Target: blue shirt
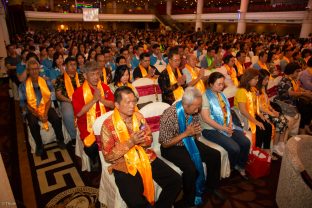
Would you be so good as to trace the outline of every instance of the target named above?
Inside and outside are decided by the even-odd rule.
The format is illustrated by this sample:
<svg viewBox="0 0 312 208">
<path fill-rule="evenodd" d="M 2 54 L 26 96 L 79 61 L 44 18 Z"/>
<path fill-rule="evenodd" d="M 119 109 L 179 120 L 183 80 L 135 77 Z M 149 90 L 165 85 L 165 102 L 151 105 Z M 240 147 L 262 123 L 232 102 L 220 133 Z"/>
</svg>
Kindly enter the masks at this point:
<svg viewBox="0 0 312 208">
<path fill-rule="evenodd" d="M 19 85 L 19 91 L 20 103 L 20 107 L 23 108 L 26 106 L 27 102 L 26 90 L 26 86 L 25 82 L 24 82 Z M 42 98 L 42 95 L 38 84 L 33 84 L 33 85 L 37 100 L 37 105 L 38 107 L 40 103 Z M 56 100 L 54 90 L 52 83 L 48 80 L 46 80 L 47 85 L 51 93 L 51 100 Z"/>
<path fill-rule="evenodd" d="M 150 65 L 155 66 L 156 63 L 160 65 L 167 65 L 168 63 L 168 58 L 164 58 L 162 55 L 162 60 L 158 60 L 158 59 L 153 53 L 150 57 Z"/>
<path fill-rule="evenodd" d="M 26 68 L 26 64 L 22 62 L 19 62 L 16 66 L 16 71 L 17 75 L 21 75 L 25 70 Z"/>
<path fill-rule="evenodd" d="M 41 64 L 47 68 L 49 70 L 51 70 L 52 69 L 53 61 L 50 59 L 47 58 L 41 61 L 43 62 Z"/>
<path fill-rule="evenodd" d="M 257 63 L 256 62 L 253 66 L 254 69 L 260 70 L 261 68 L 259 64 Z"/>
<path fill-rule="evenodd" d="M 48 76 L 52 82 L 53 79 L 54 80 L 56 80 L 58 76 L 62 74 L 60 69 L 58 69 L 57 67 L 49 71 L 49 76 Z"/>
<path fill-rule="evenodd" d="M 132 70 L 133 69 L 134 69 L 139 66 L 140 61 L 135 55 L 131 61 Z"/>
</svg>

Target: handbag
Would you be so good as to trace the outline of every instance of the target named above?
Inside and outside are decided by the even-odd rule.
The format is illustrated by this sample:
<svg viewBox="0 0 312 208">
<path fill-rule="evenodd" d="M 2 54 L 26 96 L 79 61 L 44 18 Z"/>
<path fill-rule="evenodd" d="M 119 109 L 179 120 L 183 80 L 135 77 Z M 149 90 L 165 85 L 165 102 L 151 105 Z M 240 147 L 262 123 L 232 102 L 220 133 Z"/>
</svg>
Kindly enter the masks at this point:
<svg viewBox="0 0 312 208">
<path fill-rule="evenodd" d="M 251 177 L 256 179 L 257 178 L 263 177 L 269 175 L 271 166 L 271 156 L 267 153 L 261 149 L 257 147 L 253 147 L 253 148 L 249 155 L 248 160 L 246 167 L 246 170 Z"/>
<path fill-rule="evenodd" d="M 297 113 L 298 115 L 298 111 L 296 106 L 290 104 L 280 100 L 276 99 L 275 98 L 275 103 L 279 105 L 281 107 L 282 111 L 283 114 L 292 117 L 296 116 Z"/>
</svg>

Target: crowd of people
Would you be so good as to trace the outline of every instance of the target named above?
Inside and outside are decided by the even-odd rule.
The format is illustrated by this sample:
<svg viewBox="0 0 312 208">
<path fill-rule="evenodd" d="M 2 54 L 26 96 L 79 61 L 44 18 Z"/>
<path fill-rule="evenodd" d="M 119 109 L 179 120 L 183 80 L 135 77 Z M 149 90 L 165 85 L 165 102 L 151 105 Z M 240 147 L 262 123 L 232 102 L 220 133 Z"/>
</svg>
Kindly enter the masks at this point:
<svg viewBox="0 0 312 208">
<path fill-rule="evenodd" d="M 108 169 L 114 174 L 116 184 L 123 199 L 129 207 L 171 207 L 182 187 L 184 195 L 181 203 L 186 207 L 196 206 L 202 204 L 202 195 L 207 190 L 222 199 L 224 197 L 217 191 L 220 178 L 220 153 L 199 141 L 200 136 L 221 146 L 228 152 L 231 169 L 239 172 L 244 179 L 249 180 L 245 170 L 249 152 L 252 146 L 260 147 L 275 159 L 283 155 L 285 143 L 297 122 L 300 128 L 294 134 L 312 134 L 311 116 L 312 106 L 312 41 L 308 39 L 297 39 L 290 36 L 281 37 L 275 34 L 223 34 L 200 32 L 195 33 L 160 31 L 79 31 L 33 32 L 15 36 L 7 47 L 8 55 L 5 62 L 11 80 L 18 86 L 20 106 L 36 144 L 36 155 L 41 156 L 44 152 L 39 128 L 49 129 L 49 121 L 56 133 L 57 142 L 60 148 L 66 148 L 61 128 L 63 122 L 71 138 L 71 144 L 75 146 L 77 135 L 83 142 L 84 150 L 91 160 L 91 168 L 96 171 L 100 166 L 98 146 L 91 127 L 97 118 L 109 111 L 114 111 L 104 122 L 101 133 L 102 151 L 106 162 L 113 164 Z M 140 97 L 132 82 L 142 78 L 149 78 L 159 85 L 162 93 L 162 101 L 171 105 L 161 116 L 159 139 L 161 155 L 182 170 L 182 177 L 166 165 L 149 147 L 152 142 L 151 130 L 136 105 Z M 270 99 L 267 88 L 269 82 L 277 84 L 275 99 Z M 161 186 L 162 191 L 157 201 L 155 201 L 153 179 Z M 226 95 L 226 90 L 235 90 L 233 107 Z M 251 131 L 252 135 L 251 140 L 245 136 L 244 131 Z M 206 163 L 206 172 L 202 163 Z"/>
</svg>

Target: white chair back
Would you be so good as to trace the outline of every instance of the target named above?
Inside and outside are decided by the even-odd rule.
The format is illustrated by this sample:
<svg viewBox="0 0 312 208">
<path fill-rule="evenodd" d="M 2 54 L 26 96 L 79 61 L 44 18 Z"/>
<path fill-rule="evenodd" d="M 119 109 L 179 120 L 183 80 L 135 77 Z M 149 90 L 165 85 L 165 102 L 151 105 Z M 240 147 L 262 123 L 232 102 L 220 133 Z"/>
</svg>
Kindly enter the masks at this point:
<svg viewBox="0 0 312 208">
<path fill-rule="evenodd" d="M 231 86 L 226 87 L 223 91 L 224 95 L 228 98 L 231 98 L 235 96 L 237 89 L 237 87 L 233 85 Z"/>
<path fill-rule="evenodd" d="M 93 129 L 94 135 L 100 135 L 101 131 L 102 125 L 105 119 L 109 117 L 111 114 L 112 116 L 113 111 L 108 111 L 110 112 L 107 112 L 101 116 L 96 119 L 93 125 Z"/>
<path fill-rule="evenodd" d="M 142 78 L 135 80 L 132 84 L 136 89 L 139 95 L 139 99 L 138 104 L 146 103 L 151 102 L 161 102 L 162 100 L 162 94 L 159 86 L 157 80 L 155 80 L 147 78 Z"/>
<path fill-rule="evenodd" d="M 165 110 L 170 107 L 170 105 L 166 103 L 160 102 L 154 102 L 156 103 L 151 103 L 145 106 L 141 109 L 140 110 L 141 114 L 148 120 L 148 118 L 159 116 L 161 116 L 164 111 Z M 152 134 L 153 136 L 153 140 L 152 147 L 155 151 L 157 153 L 161 153 L 159 152 L 160 148 L 160 145 L 158 141 L 159 133 L 159 128 L 158 131 L 154 131 Z"/>
</svg>

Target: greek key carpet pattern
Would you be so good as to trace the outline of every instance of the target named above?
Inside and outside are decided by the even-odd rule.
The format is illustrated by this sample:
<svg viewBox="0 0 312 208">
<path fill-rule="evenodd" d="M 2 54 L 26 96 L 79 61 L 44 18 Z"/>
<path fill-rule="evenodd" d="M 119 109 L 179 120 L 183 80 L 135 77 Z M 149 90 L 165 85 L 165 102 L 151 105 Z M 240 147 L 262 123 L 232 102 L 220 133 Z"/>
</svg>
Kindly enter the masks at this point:
<svg viewBox="0 0 312 208">
<path fill-rule="evenodd" d="M 39 207 L 44 207 L 52 198 L 61 193 L 72 188 L 80 187 L 84 187 L 85 183 L 82 178 L 79 172 L 73 159 L 69 153 L 67 149 L 61 150 L 55 142 L 48 144 L 44 145 L 45 150 L 45 154 L 41 157 L 34 154 L 29 153 L 30 157 L 30 163 L 32 171 L 32 175 L 37 202 Z"/>
</svg>

